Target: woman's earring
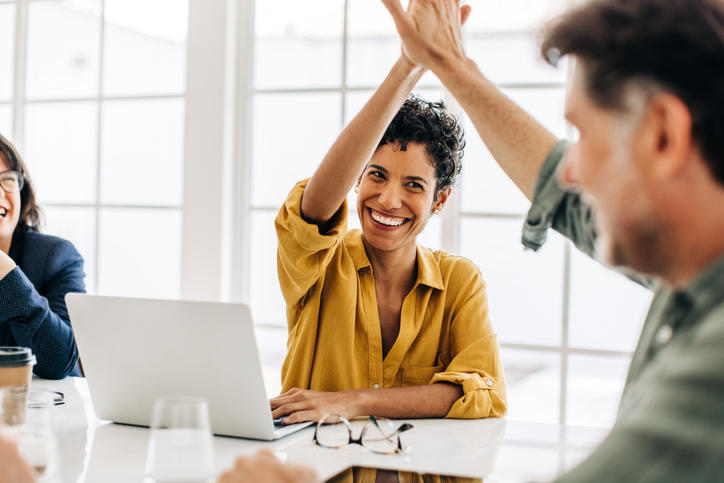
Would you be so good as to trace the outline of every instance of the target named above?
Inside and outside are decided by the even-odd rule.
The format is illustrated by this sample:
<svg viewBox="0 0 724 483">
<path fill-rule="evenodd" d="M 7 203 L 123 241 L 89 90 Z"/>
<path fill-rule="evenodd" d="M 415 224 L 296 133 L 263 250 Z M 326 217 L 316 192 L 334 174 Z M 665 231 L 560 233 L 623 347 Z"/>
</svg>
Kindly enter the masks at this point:
<svg viewBox="0 0 724 483">
<path fill-rule="evenodd" d="M 439 209 L 441 208 L 435 207 L 432 211 L 433 214 L 435 215 L 439 214 L 441 210 Z"/>
<path fill-rule="evenodd" d="M 360 189 L 358 184 L 357 183 L 354 187 L 354 192 L 357 194 L 359 194 L 359 189 Z"/>
</svg>

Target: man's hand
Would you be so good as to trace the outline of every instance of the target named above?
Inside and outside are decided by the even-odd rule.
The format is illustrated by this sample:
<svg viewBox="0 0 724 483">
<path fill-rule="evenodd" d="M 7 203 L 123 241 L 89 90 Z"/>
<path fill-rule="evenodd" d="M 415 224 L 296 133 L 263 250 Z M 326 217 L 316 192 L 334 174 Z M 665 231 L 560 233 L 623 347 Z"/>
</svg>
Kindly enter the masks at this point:
<svg viewBox="0 0 724 483">
<path fill-rule="evenodd" d="M 359 391 L 324 392 L 294 388 L 285 393 L 270 400 L 273 418 L 285 417 L 284 424 L 290 424 L 308 421 L 316 421 L 329 414 L 336 414 L 350 419 L 361 414 L 359 405 L 360 395 Z"/>
<path fill-rule="evenodd" d="M 461 27 L 466 21 L 471 11 L 471 7 L 467 5 L 461 7 L 458 0 L 410 0 L 406 12 L 402 7 L 400 0 L 381 0 L 392 16 L 399 34 L 402 40 L 404 54 L 411 62 L 422 65 L 434 71 L 436 67 L 452 59 L 465 60 L 465 56 L 462 45 Z"/>
<path fill-rule="evenodd" d="M 277 483 L 297 482 L 306 483 L 318 483 L 318 477 L 313 469 L 297 465 L 281 463 L 269 450 L 262 449 L 254 457 L 238 457 L 233 468 L 223 473 L 217 483 L 250 483 L 254 482 Z"/>
<path fill-rule="evenodd" d="M 20 454 L 16 443 L 0 434 L 0 482 L 25 483 L 31 483 L 35 481 L 33 472 Z"/>
</svg>

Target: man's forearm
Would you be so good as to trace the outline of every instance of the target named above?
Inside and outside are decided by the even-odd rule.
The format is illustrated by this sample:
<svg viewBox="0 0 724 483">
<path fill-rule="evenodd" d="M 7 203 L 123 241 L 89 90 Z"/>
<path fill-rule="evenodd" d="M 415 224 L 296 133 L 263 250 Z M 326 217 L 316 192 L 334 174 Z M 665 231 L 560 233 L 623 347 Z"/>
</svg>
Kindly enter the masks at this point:
<svg viewBox="0 0 724 483">
<path fill-rule="evenodd" d="M 468 114 L 480 136 L 500 166 L 528 198 L 532 199 L 534 189 L 540 167 L 557 140 L 554 135 L 505 95 L 490 81 L 482 74 L 472 60 L 459 58 L 438 58 L 434 64 L 429 66 Z"/>
<path fill-rule="evenodd" d="M 446 383 L 437 383 L 426 385 L 397 388 L 363 389 L 358 391 L 359 403 L 358 414 L 372 414 L 383 417 L 392 418 L 433 418 L 446 416 L 452 406 L 463 394 L 461 387 L 457 385 Z"/>
</svg>

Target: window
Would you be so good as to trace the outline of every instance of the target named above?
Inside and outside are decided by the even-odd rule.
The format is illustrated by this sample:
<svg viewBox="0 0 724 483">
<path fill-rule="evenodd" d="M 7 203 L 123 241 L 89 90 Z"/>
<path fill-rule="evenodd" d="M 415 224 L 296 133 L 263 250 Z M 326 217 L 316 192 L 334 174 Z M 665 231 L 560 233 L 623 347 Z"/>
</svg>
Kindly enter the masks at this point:
<svg viewBox="0 0 724 483">
<path fill-rule="evenodd" d="M 187 3 L 173 0 L 26 0 L 0 4 L 0 21 L 5 26 L 0 61 L 9 75 L 0 77 L 0 129 L 9 134 L 22 152 L 36 187 L 46 220 L 45 231 L 72 240 L 85 259 L 86 283 L 88 291 L 118 295 L 178 297 L 180 283 L 183 160 L 185 105 Z"/>
<path fill-rule="evenodd" d="M 16 142 L 30 169 L 46 218 L 46 231 L 72 240 L 85 258 L 89 292 L 123 295 L 241 300 L 250 302 L 257 323 L 270 392 L 276 391 L 286 335 L 284 306 L 276 276 L 274 217 L 294 182 L 311 175 L 335 137 L 374 91 L 400 52 L 393 24 L 381 2 L 365 0 L 258 1 L 208 2 L 201 0 L 0 0 L 0 130 Z M 492 321 L 498 331 L 509 383 L 511 419 L 610 426 L 628 361 L 651 295 L 633 283 L 590 260 L 553 232 L 540 253 L 525 252 L 518 241 L 528 202 L 495 163 L 472 126 L 433 74 L 427 73 L 416 91 L 426 99 L 445 99 L 464 121 L 468 142 L 461 181 L 442 215 L 432 219 L 417 242 L 469 257 L 479 265 L 488 285 Z M 554 69 L 539 60 L 535 30 L 548 18 L 568 8 L 575 0 L 511 0 L 495 3 L 476 2 L 466 30 L 466 51 L 501 89 L 562 138 L 569 132 L 562 115 L 567 66 Z"/>
<path fill-rule="evenodd" d="M 529 203 L 494 161 L 463 112 L 454 107 L 463 118 L 468 138 L 463 173 L 455 199 L 448 203 L 442 217 L 434 218 L 417 241 L 421 244 L 462 254 L 478 264 L 487 282 L 492 322 L 499 334 L 509 386 L 510 418 L 598 426 L 611 426 L 631 352 L 650 296 L 646 291 L 577 252 L 563 237 L 551 232 L 548 243 L 537 253 L 525 252 L 520 242 L 522 222 Z M 280 3 L 256 2 L 252 101 L 253 109 L 251 162 L 250 248 L 249 299 L 264 338 L 275 338 L 280 349 L 286 338 L 284 306 L 276 277 L 274 217 L 294 182 L 310 176 L 339 131 L 357 112 L 389 70 L 399 53 L 399 43 L 392 21 L 381 3 L 362 0 L 317 0 L 312 6 L 290 0 Z M 543 21 L 567 9 L 572 0 L 516 0 L 496 4 L 475 3 L 466 31 L 466 51 L 503 91 L 561 138 L 568 134 L 563 114 L 567 67 L 551 68 L 539 58 L 536 34 Z M 451 100 L 435 76 L 426 73 L 416 91 L 427 98 Z M 281 365 L 283 348 L 264 363 Z"/>
</svg>

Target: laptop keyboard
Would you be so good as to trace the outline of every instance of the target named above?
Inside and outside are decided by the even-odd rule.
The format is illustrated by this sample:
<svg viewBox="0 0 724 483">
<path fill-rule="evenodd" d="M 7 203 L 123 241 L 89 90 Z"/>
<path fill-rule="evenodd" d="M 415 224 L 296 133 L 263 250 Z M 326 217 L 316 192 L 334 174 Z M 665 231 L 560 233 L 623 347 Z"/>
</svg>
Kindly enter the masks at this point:
<svg viewBox="0 0 724 483">
<path fill-rule="evenodd" d="M 285 425 L 283 422 L 283 418 L 273 419 L 274 427 L 274 429 L 277 429 L 285 427 Z"/>
</svg>

